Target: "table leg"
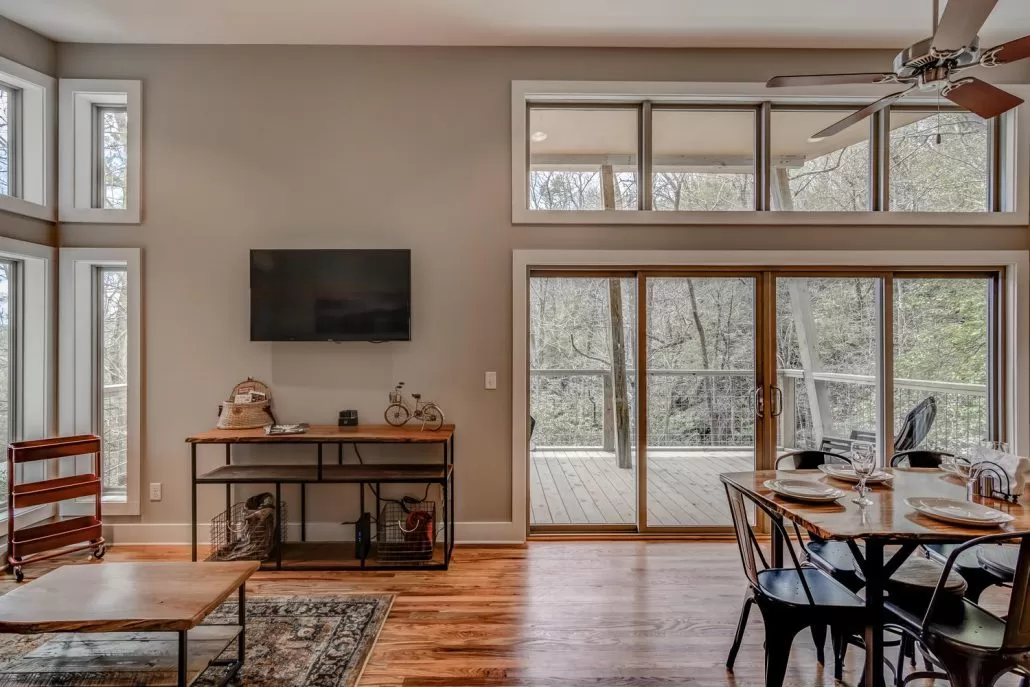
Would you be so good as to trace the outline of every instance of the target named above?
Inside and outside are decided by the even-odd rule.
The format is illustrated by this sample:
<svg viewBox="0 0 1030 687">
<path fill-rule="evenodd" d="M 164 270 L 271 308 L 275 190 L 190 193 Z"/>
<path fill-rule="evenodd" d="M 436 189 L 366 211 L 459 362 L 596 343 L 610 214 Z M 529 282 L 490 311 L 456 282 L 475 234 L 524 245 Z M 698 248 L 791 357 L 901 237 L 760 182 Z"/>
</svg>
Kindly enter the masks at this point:
<svg viewBox="0 0 1030 687">
<path fill-rule="evenodd" d="M 188 684 L 188 652 L 187 631 L 178 631 L 177 682 L 178 687 L 186 687 Z"/>
<path fill-rule="evenodd" d="M 300 514 L 301 520 L 300 524 L 301 528 L 300 538 L 302 542 L 306 542 L 306 483 L 301 483 L 301 496 L 300 500 L 301 504 L 301 510 Z"/>
<path fill-rule="evenodd" d="M 864 637 L 866 646 L 865 687 L 884 687 L 884 656 L 882 620 L 883 612 L 884 582 L 883 578 L 884 566 L 884 543 L 876 539 L 867 539 L 865 549 L 865 570 L 866 584 L 865 591 L 867 618 L 867 624 Z"/>
<path fill-rule="evenodd" d="M 276 570 L 282 570 L 282 543 L 283 539 L 282 534 L 282 528 L 281 483 L 276 481 L 275 486 L 275 538 L 276 560 Z"/>
<path fill-rule="evenodd" d="M 782 533 L 784 531 L 782 527 L 777 527 L 773 524 L 771 535 L 771 567 L 776 568 L 780 568 L 784 567 L 784 548 L 785 544 Z M 778 522 L 782 525 L 782 518 L 776 518 Z"/>
<path fill-rule="evenodd" d="M 197 561 L 197 484 L 196 480 L 197 474 L 197 443 L 191 443 L 191 543 L 192 561 Z"/>
<path fill-rule="evenodd" d="M 245 590 L 246 584 L 245 582 L 239 586 L 238 615 L 238 622 L 241 628 L 238 637 L 238 666 L 242 666 L 245 660 L 246 642 L 245 638 L 246 628 L 246 592 Z"/>
</svg>

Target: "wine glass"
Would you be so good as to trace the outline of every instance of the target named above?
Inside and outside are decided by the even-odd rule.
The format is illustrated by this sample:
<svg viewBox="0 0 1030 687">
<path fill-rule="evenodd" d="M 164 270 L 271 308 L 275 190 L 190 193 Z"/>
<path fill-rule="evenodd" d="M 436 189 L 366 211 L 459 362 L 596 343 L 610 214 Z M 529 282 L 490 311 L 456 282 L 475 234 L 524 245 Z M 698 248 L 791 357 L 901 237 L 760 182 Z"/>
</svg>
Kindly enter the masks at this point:
<svg viewBox="0 0 1030 687">
<path fill-rule="evenodd" d="M 876 466 L 875 453 L 872 445 L 865 442 L 856 442 L 852 446 L 851 459 L 852 466 L 859 479 L 858 490 L 859 496 L 852 501 L 862 507 L 872 505 L 873 501 L 867 497 L 867 490 L 866 481 L 875 470 Z"/>
</svg>

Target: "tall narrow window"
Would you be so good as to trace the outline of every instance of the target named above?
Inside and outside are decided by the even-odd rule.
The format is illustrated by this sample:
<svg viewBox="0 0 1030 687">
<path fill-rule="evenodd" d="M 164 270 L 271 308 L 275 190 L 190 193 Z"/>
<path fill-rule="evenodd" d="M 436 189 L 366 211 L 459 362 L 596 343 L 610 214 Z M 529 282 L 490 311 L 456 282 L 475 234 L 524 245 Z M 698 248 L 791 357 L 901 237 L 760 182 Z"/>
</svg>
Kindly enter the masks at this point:
<svg viewBox="0 0 1030 687">
<path fill-rule="evenodd" d="M 991 129 L 990 123 L 969 112 L 961 111 L 932 112 L 892 109 L 890 113 L 891 132 L 889 145 L 890 163 L 889 180 L 890 210 L 905 212 L 988 212 L 989 206 Z"/>
<path fill-rule="evenodd" d="M 128 148 L 127 123 L 128 117 L 127 108 L 123 107 L 97 106 L 95 119 L 96 133 L 95 165 L 97 170 L 95 207 L 105 209 L 122 209 L 126 208 Z"/>
<path fill-rule="evenodd" d="M 639 114 L 637 108 L 532 108 L 529 113 L 529 148 L 530 158 L 528 200 L 530 209 L 571 211 L 594 210 L 636 210 L 638 206 L 637 193 L 637 138 Z"/>
<path fill-rule="evenodd" d="M 105 496 L 125 494 L 127 484 L 128 386 L 128 274 L 125 267 L 106 266 L 97 268 L 97 306 L 98 316 L 97 349 L 99 358 L 97 368 L 99 400 L 96 404 L 97 413 L 96 424 L 103 441 L 103 484 Z"/>
<path fill-rule="evenodd" d="M 15 304 L 16 264 L 9 260 L 0 260 L 0 441 L 7 443 L 17 438 L 14 401 L 17 372 L 17 348 L 15 344 Z M 6 507 L 6 496 L 8 492 L 8 478 L 6 461 L 0 469 L 0 505 Z"/>
<path fill-rule="evenodd" d="M 15 135 L 15 103 L 16 91 L 0 82 L 0 195 L 9 196 L 16 195 L 15 180 L 14 147 Z"/>
</svg>

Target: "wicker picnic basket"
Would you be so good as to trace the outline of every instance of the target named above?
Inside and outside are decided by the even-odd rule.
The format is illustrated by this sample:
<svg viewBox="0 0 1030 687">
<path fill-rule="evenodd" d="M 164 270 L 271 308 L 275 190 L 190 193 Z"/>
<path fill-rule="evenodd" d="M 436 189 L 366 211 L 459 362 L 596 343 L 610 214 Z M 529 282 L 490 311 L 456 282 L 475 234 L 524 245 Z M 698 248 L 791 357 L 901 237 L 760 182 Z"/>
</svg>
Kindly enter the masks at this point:
<svg viewBox="0 0 1030 687">
<path fill-rule="evenodd" d="M 271 409 L 272 396 L 269 387 L 262 382 L 249 377 L 246 381 L 238 383 L 233 389 L 228 399 L 220 404 L 217 428 L 222 429 L 246 429 L 263 427 L 276 422 Z M 245 394 L 252 391 L 261 393 L 265 395 L 265 400 L 253 402 L 239 403 L 235 402 L 236 395 Z"/>
</svg>

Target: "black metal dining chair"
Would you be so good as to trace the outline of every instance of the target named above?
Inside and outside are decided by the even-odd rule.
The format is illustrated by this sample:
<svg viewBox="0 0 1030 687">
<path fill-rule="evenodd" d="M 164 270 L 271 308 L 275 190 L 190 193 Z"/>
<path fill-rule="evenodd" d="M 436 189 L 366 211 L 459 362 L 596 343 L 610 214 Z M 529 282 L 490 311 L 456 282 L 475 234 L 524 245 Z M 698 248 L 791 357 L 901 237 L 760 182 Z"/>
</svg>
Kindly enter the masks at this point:
<svg viewBox="0 0 1030 687">
<path fill-rule="evenodd" d="M 954 454 L 926 449 L 911 449 L 897 452 L 891 458 L 891 467 L 930 468 L 939 468 L 946 458 L 955 458 Z"/>
<path fill-rule="evenodd" d="M 776 470 L 784 469 L 786 465 L 795 470 L 808 470 L 817 469 L 821 465 L 828 463 L 850 464 L 849 460 L 843 455 L 831 451 L 811 449 L 789 451 L 779 456 L 776 462 Z"/>
<path fill-rule="evenodd" d="M 792 644 L 797 634 L 806 627 L 831 627 L 835 646 L 842 644 L 840 637 L 862 631 L 865 614 L 864 601 L 825 572 L 814 567 L 802 566 L 780 517 L 767 506 L 733 485 L 725 484 L 735 534 L 749 587 L 727 662 L 727 669 L 731 671 L 741 644 L 752 604 L 757 605 L 762 615 L 765 628 L 765 687 L 782 687 Z M 783 540 L 793 566 L 789 568 L 770 568 L 747 517 L 745 499 L 757 509 L 765 513 Z"/>
<path fill-rule="evenodd" d="M 919 614 L 888 599 L 885 606 L 892 623 L 924 649 L 943 672 L 928 670 L 913 672 L 897 681 L 899 686 L 918 679 L 947 679 L 953 687 L 990 687 L 1003 673 L 1016 672 L 1024 676 L 1030 675 L 1030 532 L 993 534 L 979 537 L 954 547 L 945 563 L 943 573 L 925 613 Z M 1004 619 L 986 610 L 967 598 L 962 598 L 957 605 L 943 592 L 947 579 L 962 553 L 1004 541 L 1019 541 L 1019 550 L 1007 615 Z"/>
</svg>

